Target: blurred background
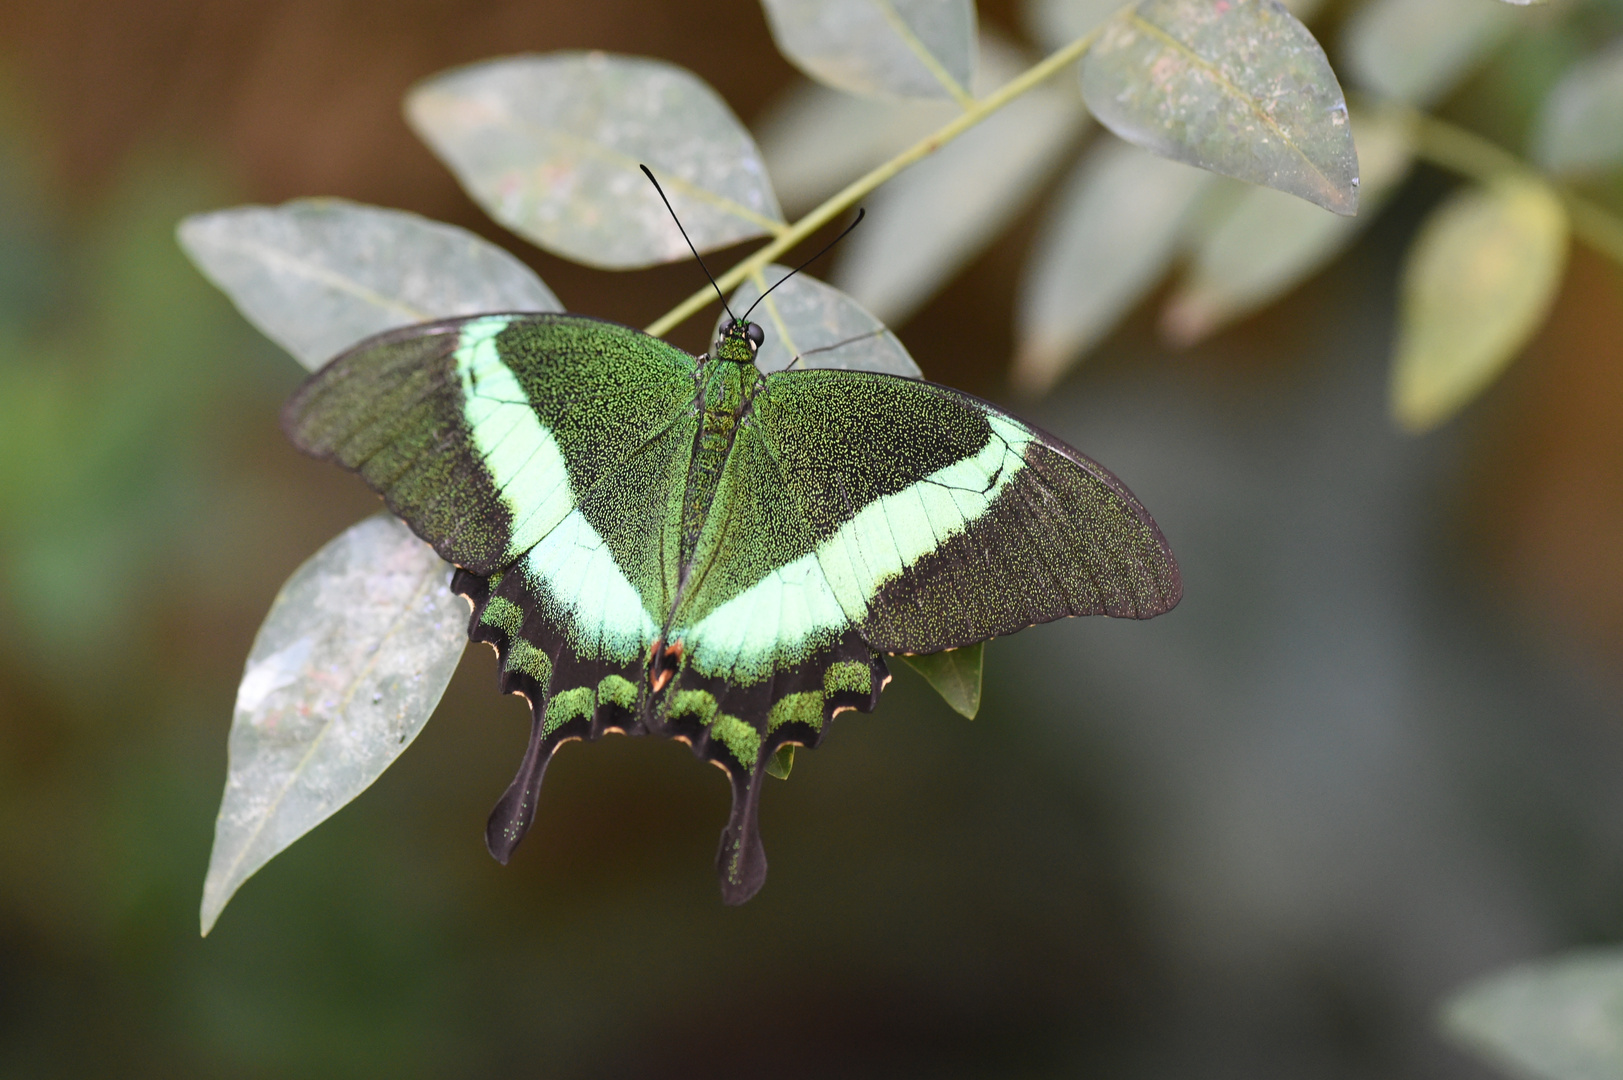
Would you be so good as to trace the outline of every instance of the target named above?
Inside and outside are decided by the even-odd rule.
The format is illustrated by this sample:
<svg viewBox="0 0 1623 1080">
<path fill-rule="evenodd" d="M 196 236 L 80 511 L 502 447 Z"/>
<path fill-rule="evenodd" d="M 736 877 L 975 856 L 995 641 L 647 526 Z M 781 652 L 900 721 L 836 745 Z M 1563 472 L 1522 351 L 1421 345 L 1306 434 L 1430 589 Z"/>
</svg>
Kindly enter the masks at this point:
<svg viewBox="0 0 1623 1080">
<path fill-rule="evenodd" d="M 1576 247 L 1555 314 L 1511 372 L 1452 424 L 1420 440 L 1396 433 L 1384 404 L 1396 277 L 1411 230 L 1453 181 L 1422 168 L 1362 242 L 1282 303 L 1190 351 L 1160 345 L 1148 305 L 1028 415 L 1116 470 L 1155 513 L 1185 567 L 1186 601 L 1147 625 L 1076 620 L 989 645 L 985 707 L 969 724 L 903 670 L 875 716 L 850 716 L 762 802 L 772 876 L 747 907 L 722 907 L 710 863 L 729 799 L 724 781 L 675 743 L 622 739 L 568 749 L 551 768 L 535 830 L 507 869 L 484 853 L 483 820 L 519 762 L 529 723 L 522 700 L 497 696 L 491 654 L 471 651 L 424 735 L 374 787 L 250 880 L 206 941 L 196 927 L 235 689 L 254 632 L 281 582 L 320 545 L 376 506 L 359 481 L 296 454 L 277 431 L 277 412 L 302 370 L 247 326 L 177 250 L 174 223 L 194 211 L 322 193 L 411 210 L 477 230 L 528 260 L 571 309 L 642 326 L 696 287 L 692 264 L 609 275 L 550 258 L 491 225 L 403 124 L 398 101 L 411 82 L 448 66 L 505 53 L 588 47 L 659 56 L 699 72 L 750 123 L 795 81 L 752 0 L 263 0 L 0 0 L 0 1075 L 95 1077 L 780 1076 L 1489 1077 L 1432 1033 L 1436 1003 L 1465 979 L 1570 945 L 1623 938 L 1623 271 Z M 1031 214 L 898 330 L 928 377 L 1005 401 L 1017 272 L 1037 226 Z M 1536 36 L 1518 36 L 1441 109 L 1514 147 L 1555 69 Z M 1020 36 L 1013 3 L 981 0 L 982 18 Z M 710 324 L 699 317 L 673 337 L 698 351 Z"/>
</svg>

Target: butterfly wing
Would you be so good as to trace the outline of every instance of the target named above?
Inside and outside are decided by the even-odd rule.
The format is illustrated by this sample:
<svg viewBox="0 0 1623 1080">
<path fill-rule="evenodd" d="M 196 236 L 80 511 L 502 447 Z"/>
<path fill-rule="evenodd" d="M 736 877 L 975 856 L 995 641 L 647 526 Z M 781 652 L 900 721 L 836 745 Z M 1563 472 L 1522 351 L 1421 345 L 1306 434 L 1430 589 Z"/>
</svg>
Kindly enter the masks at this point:
<svg viewBox="0 0 1623 1080">
<path fill-rule="evenodd" d="M 734 810 L 717 859 L 727 900 L 745 900 L 764 880 L 766 864 L 754 818 L 760 778 L 775 749 L 787 742 L 816 746 L 833 714 L 848 707 L 871 711 L 888 676 L 881 652 L 938 652 L 1068 615 L 1099 614 L 1145 618 L 1173 607 L 1181 593 L 1177 567 L 1161 534 L 1141 504 L 1107 471 L 1058 440 L 971 396 L 920 381 L 862 372 L 815 370 L 770 374 L 741 424 L 697 548 L 687 587 L 668 634 L 684 646 L 683 666 L 666 703 L 668 722 L 734 779 Z"/>
<path fill-rule="evenodd" d="M 872 373 L 821 370 L 774 373 L 755 402 L 754 416 L 772 445 L 788 489 L 804 515 L 814 547 L 801 561 L 826 600 L 880 652 L 929 653 L 954 648 L 1062 617 L 1095 614 L 1144 619 L 1171 609 L 1181 597 L 1180 573 L 1165 539 L 1145 508 L 1116 477 L 1060 440 L 970 395 L 938 385 Z"/>
<path fill-rule="evenodd" d="M 504 690 L 525 694 L 533 712 L 532 740 L 519 774 L 492 816 L 486 841 L 504 863 L 533 818 L 536 792 L 553 749 L 567 739 L 641 728 L 645 661 L 677 588 L 681 491 L 694 441 L 695 360 L 684 352 L 632 329 L 575 315 L 481 315 L 381 334 L 338 357 L 309 380 L 286 407 L 283 426 L 299 448 L 359 472 L 413 530 L 459 568 L 452 586 L 475 602 L 469 636 L 497 647 Z"/>
</svg>

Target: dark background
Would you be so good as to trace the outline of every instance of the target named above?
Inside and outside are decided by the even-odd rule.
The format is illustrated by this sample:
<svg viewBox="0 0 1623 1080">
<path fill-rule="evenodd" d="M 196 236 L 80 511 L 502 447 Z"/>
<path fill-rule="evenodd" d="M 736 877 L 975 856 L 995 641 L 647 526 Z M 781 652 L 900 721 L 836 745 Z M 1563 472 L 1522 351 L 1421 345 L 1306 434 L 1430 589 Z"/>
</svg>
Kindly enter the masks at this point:
<svg viewBox="0 0 1623 1080">
<path fill-rule="evenodd" d="M 982 716 L 968 724 L 903 671 L 875 716 L 849 716 L 763 800 L 771 880 L 742 910 L 720 905 L 710 864 L 728 800 L 724 782 L 677 744 L 623 739 L 567 750 L 550 771 L 536 828 L 508 869 L 484 854 L 482 823 L 519 760 L 528 724 L 522 701 L 497 697 L 489 652 L 470 650 L 433 723 L 378 784 L 251 879 L 205 941 L 196 926 L 235 686 L 253 634 L 279 584 L 317 547 L 376 506 L 355 479 L 300 457 L 280 439 L 275 414 L 302 371 L 245 325 L 177 251 L 173 223 L 193 211 L 323 193 L 408 209 L 475 229 L 528 259 L 571 309 L 641 326 L 696 287 L 692 265 L 608 275 L 545 256 L 486 222 L 404 125 L 397 104 L 410 82 L 447 66 L 506 53 L 590 46 L 660 56 L 698 71 L 749 121 L 793 78 L 750 0 L 457 1 L 3 0 L 0 4 L 0 1075 L 129 1077 L 750 1076 L 1487 1077 L 1431 1033 L 1437 1001 L 1468 978 L 1567 946 L 1623 938 L 1623 273 L 1580 250 L 1551 323 L 1499 384 L 1438 435 L 1398 436 L 1383 405 L 1395 279 L 1411 229 L 1450 182 L 1423 169 L 1361 245 L 1282 304 L 1193 352 L 1166 351 L 1145 309 L 1030 416 L 1114 468 L 1155 512 L 1184 563 L 1187 600 L 1152 624 L 1073 621 L 991 644 Z M 1015 278 L 1034 228 L 1030 217 L 900 331 L 928 376 L 994 397 L 1003 394 Z M 1519 41 L 1449 107 L 1512 146 L 1555 70 L 1536 42 Z M 1017 33 L 1012 4 L 992 2 L 983 16 Z M 701 348 L 707 316 L 675 336 Z"/>
</svg>

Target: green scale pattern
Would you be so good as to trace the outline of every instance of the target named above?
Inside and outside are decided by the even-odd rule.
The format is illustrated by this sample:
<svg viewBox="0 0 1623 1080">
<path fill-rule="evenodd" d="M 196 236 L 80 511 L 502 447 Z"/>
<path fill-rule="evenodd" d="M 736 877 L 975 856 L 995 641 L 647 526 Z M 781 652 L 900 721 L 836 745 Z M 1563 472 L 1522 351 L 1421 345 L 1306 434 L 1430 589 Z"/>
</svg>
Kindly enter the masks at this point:
<svg viewBox="0 0 1623 1080">
<path fill-rule="evenodd" d="M 614 730 L 679 738 L 730 775 L 734 807 L 716 857 L 725 900 L 742 903 L 764 883 L 766 863 L 756 822 L 761 776 L 781 746 L 816 746 L 839 710 L 872 711 L 889 676 L 883 653 L 935 653 L 1064 616 L 1094 614 L 1144 619 L 1173 607 L 1182 592 L 1176 564 L 1153 519 L 1117 479 L 1063 443 L 980 400 L 931 383 L 831 369 L 759 373 L 744 326 L 735 323 L 707 357 L 696 357 L 627 327 L 579 316 L 520 314 L 460 318 L 378 335 L 336 358 L 301 387 L 284 412 L 284 428 L 299 448 L 359 472 L 397 514 L 458 569 L 452 585 L 475 605 L 469 635 L 498 649 L 503 690 L 525 694 L 532 707 L 532 737 L 518 774 L 491 816 L 486 843 L 504 863 L 531 824 L 547 762 L 560 743 Z"/>
</svg>

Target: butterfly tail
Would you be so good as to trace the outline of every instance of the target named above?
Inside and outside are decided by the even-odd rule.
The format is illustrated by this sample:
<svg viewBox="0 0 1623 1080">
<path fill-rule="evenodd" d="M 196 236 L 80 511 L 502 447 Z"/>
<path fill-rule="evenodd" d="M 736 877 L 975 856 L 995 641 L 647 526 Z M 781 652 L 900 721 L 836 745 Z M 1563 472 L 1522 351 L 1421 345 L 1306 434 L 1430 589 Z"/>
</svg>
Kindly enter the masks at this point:
<svg viewBox="0 0 1623 1080">
<path fill-rule="evenodd" d="M 517 774 L 496 805 L 487 822 L 486 843 L 490 854 L 505 866 L 534 821 L 540 787 L 548 764 L 557 744 L 554 740 L 544 738 L 542 719 L 538 714 L 534 719 L 529 744 Z"/>
<path fill-rule="evenodd" d="M 732 807 L 729 821 L 721 835 L 716 862 L 724 903 L 736 906 L 744 903 L 756 894 L 765 882 L 767 863 L 758 823 L 759 797 L 765 770 L 759 761 L 752 769 L 728 768 L 732 784 Z"/>
</svg>

